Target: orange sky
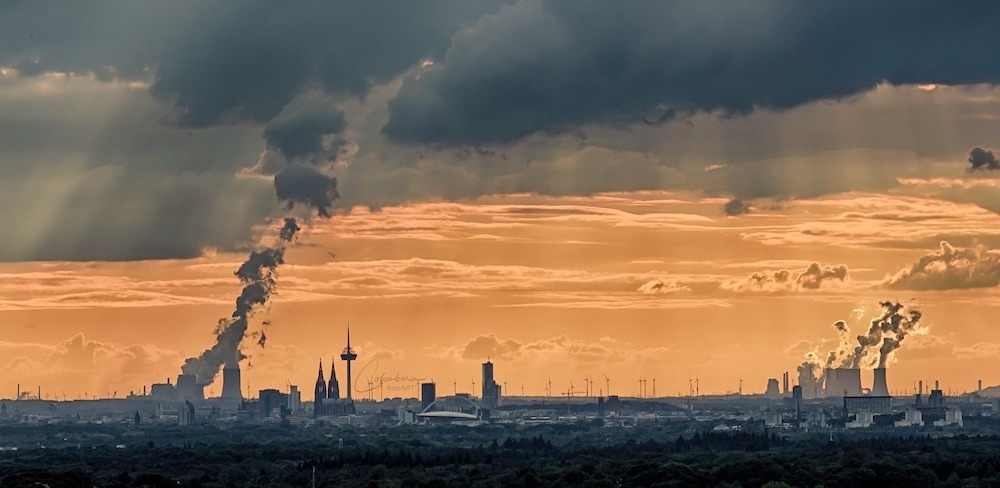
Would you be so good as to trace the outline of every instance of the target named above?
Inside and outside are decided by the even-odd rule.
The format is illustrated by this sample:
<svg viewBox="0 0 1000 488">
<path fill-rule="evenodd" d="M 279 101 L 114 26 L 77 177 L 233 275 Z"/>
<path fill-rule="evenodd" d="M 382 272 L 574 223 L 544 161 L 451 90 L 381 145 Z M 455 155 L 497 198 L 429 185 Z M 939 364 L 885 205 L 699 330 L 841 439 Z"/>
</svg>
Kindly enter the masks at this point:
<svg viewBox="0 0 1000 488">
<path fill-rule="evenodd" d="M 442 392 L 470 391 L 487 356 L 495 362 L 497 380 L 513 394 L 543 395 L 550 376 L 554 392 L 583 391 L 586 376 L 594 379 L 594 390 L 604 389 L 606 374 L 613 394 L 636 395 L 639 377 L 655 378 L 657 395 L 687 393 L 689 378 L 699 378 L 701 393 L 735 392 L 742 377 L 744 392 L 762 392 L 767 379 L 795 369 L 809 350 L 827 351 L 837 343 L 831 323 L 844 318 L 860 334 L 883 298 L 921 306 L 929 334 L 908 336 L 890 368 L 890 389 L 909 390 L 917 380 L 941 380 L 945 390 L 960 391 L 1000 382 L 992 366 L 1000 346 L 1000 331 L 992 326 L 1000 301 L 996 286 L 969 289 L 956 282 L 949 291 L 886 289 L 885 280 L 950 241 L 957 246 L 989 245 L 1000 238 L 1000 216 L 979 208 L 917 195 L 944 182 L 913 181 L 888 194 L 844 194 L 811 200 L 757 201 L 749 214 L 729 218 L 721 211 L 724 201 L 685 193 L 651 192 L 610 193 L 589 197 L 501 196 L 454 203 L 428 203 L 349 213 L 307 225 L 287 255 L 270 308 L 255 315 L 253 329 L 270 320 L 265 348 L 244 341 L 243 391 L 297 384 L 310 397 L 319 358 L 327 369 L 344 344 L 345 326 L 350 321 L 360 364 L 377 358 L 380 373 L 434 379 Z M 44 397 L 124 394 L 177 375 L 183 359 L 211 345 L 214 322 L 229 313 L 240 286 L 232 274 L 244 255 L 216 254 L 196 259 L 113 263 L 14 263 L 0 265 L 0 371 L 0 397 L 12 397 L 17 383 L 31 392 L 41 385 Z M 814 262 L 824 266 L 847 265 L 847 279 L 826 279 L 814 290 L 789 282 L 754 287 L 742 281 L 753 273 L 788 269 L 796 276 Z M 993 272 L 995 255 L 983 252 L 978 271 Z M 341 382 L 345 366 L 337 360 Z"/>
</svg>

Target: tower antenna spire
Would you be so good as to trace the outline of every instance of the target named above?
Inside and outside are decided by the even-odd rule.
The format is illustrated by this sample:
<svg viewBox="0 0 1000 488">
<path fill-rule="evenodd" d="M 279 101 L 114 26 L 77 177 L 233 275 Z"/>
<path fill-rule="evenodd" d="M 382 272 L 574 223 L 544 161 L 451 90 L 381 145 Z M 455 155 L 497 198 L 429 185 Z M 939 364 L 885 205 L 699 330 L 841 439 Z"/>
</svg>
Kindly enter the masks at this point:
<svg viewBox="0 0 1000 488">
<path fill-rule="evenodd" d="M 346 362 L 347 381 L 346 388 L 347 386 L 346 397 L 348 401 L 353 400 L 351 362 L 357 359 L 357 354 L 352 348 L 350 342 L 350 324 L 348 320 L 347 327 L 347 346 L 343 351 L 340 357 Z"/>
</svg>

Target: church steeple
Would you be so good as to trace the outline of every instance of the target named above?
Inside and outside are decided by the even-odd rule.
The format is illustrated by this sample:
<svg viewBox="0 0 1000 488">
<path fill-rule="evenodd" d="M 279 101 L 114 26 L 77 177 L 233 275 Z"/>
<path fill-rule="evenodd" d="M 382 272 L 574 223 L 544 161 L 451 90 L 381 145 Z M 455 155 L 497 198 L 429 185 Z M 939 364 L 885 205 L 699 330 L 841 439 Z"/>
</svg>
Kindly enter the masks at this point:
<svg viewBox="0 0 1000 488">
<path fill-rule="evenodd" d="M 321 402 L 319 401 L 327 397 L 327 387 L 326 382 L 324 376 L 322 365 L 322 360 L 320 360 L 319 365 L 317 383 L 316 381 L 314 400 L 317 404 Z"/>
<path fill-rule="evenodd" d="M 339 382 L 336 376 L 335 361 L 331 364 L 331 372 L 328 389 L 327 390 L 327 398 L 334 399 L 339 399 L 340 395 Z"/>
</svg>

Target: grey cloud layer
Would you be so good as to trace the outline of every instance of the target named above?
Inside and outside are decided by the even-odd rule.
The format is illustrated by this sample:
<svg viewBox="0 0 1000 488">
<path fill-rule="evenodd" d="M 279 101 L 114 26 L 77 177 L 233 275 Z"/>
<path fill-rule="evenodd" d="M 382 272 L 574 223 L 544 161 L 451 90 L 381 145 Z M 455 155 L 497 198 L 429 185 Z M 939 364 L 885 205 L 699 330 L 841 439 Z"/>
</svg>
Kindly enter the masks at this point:
<svg viewBox="0 0 1000 488">
<path fill-rule="evenodd" d="M 459 199 L 495 193 L 528 192 L 562 195 L 671 188 L 695 188 L 743 199 L 777 196 L 806 197 L 851 190 L 882 190 L 895 185 L 899 170 L 880 161 L 829 154 L 846 146 L 942 154 L 948 140 L 963 150 L 982 141 L 1000 122 L 961 110 L 938 110 L 959 94 L 938 95 L 934 104 L 901 89 L 889 103 L 872 96 L 848 110 L 807 105 L 788 120 L 757 110 L 750 121 L 704 114 L 744 115 L 760 107 L 782 109 L 869 92 L 877 83 L 994 83 L 1000 69 L 982 49 L 992 43 L 999 6 L 989 3 L 951 5 L 902 2 L 783 3 L 771 0 L 738 5 L 720 1 L 686 2 L 647 0 L 626 3 L 550 0 L 307 1 L 286 3 L 261 0 L 196 2 L 38 0 L 0 4 L 0 67 L 16 67 L 21 85 L 48 79 L 52 71 L 73 73 L 66 86 L 84 79 L 130 94 L 65 92 L 65 86 L 48 80 L 45 96 L 0 99 L 0 228 L 19 228 L 19 235 L 0 248 L 0 260 L 53 259 L 143 259 L 194 256 L 206 248 L 237 249 L 254 239 L 251 227 L 277 211 L 275 198 L 332 213 L 331 198 L 339 192 L 342 205 L 391 205 L 431 198 Z M 75 95 L 77 111 L 64 111 L 54 99 Z M 994 97 L 973 105 L 988 112 L 1000 104 Z M 361 148 L 349 162 L 340 161 L 351 144 Z M 727 163 L 718 171 L 704 172 L 705 163 Z M 958 135 L 938 139 L 942 125 Z M 142 82 L 139 88 L 122 88 L 125 80 Z M 660 125 L 682 116 L 687 124 Z M 485 149 L 466 145 L 511 143 Z M 956 111 L 963 117 L 927 117 Z M 457 151 L 423 145 L 463 146 Z M 842 124 L 844 113 L 860 120 Z M 363 105 L 354 113 L 344 106 Z"/>
<path fill-rule="evenodd" d="M 714 0 L 694 2 L 654 0 L 621 3 L 596 0 L 541 0 L 519 3 L 479 20 L 475 28 L 456 36 L 443 63 L 407 80 L 393 104 L 385 133 L 400 140 L 462 145 L 513 141 L 537 132 L 562 133 L 590 123 L 660 123 L 697 110 L 743 115 L 759 107 L 786 109 L 816 100 L 842 98 L 866 91 L 885 81 L 894 84 L 940 83 L 947 84 L 995 83 L 1000 77 L 1000 64 L 987 61 L 984 47 L 993 44 L 1000 5 L 992 3 L 927 3 L 902 0 L 871 2 L 856 0 L 830 3 L 766 1 L 743 3 Z"/>
<path fill-rule="evenodd" d="M 440 56 L 448 46 L 453 33 L 499 5 L 499 0 L 432 0 L 421 2 L 398 2 L 394 0 L 273 2 L 263 0 L 204 2 L 185 0 L 171 2 L 98 0 L 84 3 L 60 0 L 43 0 L 10 5 L 0 18 L 0 63 L 28 68 L 25 73 L 39 73 L 46 70 L 96 74 L 105 78 L 147 79 L 152 75 L 151 93 L 175 106 L 174 120 L 180 125 L 202 127 L 233 119 L 267 122 L 303 90 L 314 86 L 333 92 L 364 94 L 372 84 L 388 80 L 425 57 Z"/>
</svg>

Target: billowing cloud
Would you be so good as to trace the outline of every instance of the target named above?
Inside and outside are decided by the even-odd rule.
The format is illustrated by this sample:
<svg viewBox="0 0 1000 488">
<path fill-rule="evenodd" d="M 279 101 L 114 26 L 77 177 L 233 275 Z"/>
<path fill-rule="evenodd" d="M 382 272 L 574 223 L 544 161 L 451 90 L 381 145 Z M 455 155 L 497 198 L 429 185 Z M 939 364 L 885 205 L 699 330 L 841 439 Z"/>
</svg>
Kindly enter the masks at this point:
<svg viewBox="0 0 1000 488">
<path fill-rule="evenodd" d="M 726 282 L 720 285 L 721 289 L 737 292 L 782 292 L 819 289 L 824 283 L 843 282 L 848 278 L 848 267 L 844 265 L 825 266 L 818 263 L 812 263 L 808 268 L 797 273 L 786 269 L 766 270 L 754 273 L 740 280 Z"/>
<path fill-rule="evenodd" d="M 148 385 L 152 378 L 166 378 L 174 369 L 182 356 L 177 352 L 146 345 L 129 345 L 98 341 L 86 338 L 83 334 L 77 334 L 57 344 L 41 344 L 0 342 L 0 356 L 10 358 L 0 365 L 8 377 L 18 379 L 23 384 L 42 384 L 44 398 L 62 398 L 63 392 L 73 399 L 85 393 L 101 396 L 110 395 L 117 389 L 119 399 L 129 392 L 120 390 L 126 388 L 141 392 L 144 385 Z M 40 379 L 59 376 L 65 384 L 72 384 L 76 390 L 54 392 L 46 389 Z"/>
<path fill-rule="evenodd" d="M 938 290 L 994 287 L 1000 284 L 1000 253 L 979 249 L 955 247 L 943 240 L 938 250 L 923 256 L 909 267 L 900 270 L 896 273 L 887 277 L 882 283 L 885 287 L 893 289 L 924 290 Z"/>
<path fill-rule="evenodd" d="M 996 82 L 1000 77 L 1000 66 L 983 62 L 982 46 L 990 44 L 995 30 L 991 19 L 1000 14 L 1000 6 L 989 4 L 960 5 L 927 4 L 898 0 L 877 3 L 854 1 L 821 4 L 768 0 L 736 5 L 722 0 L 693 2 L 652 0 L 613 4 L 595 0 L 573 1 L 543 0 L 521 2 L 480 19 L 474 28 L 456 35 L 443 61 L 408 79 L 393 104 L 385 133 L 399 140 L 459 145 L 511 142 L 535 133 L 566 133 L 588 124 L 658 124 L 695 112 L 746 114 L 757 108 L 787 109 L 815 100 L 845 98 L 871 89 L 883 81 L 893 84 L 968 84 Z"/>
</svg>

